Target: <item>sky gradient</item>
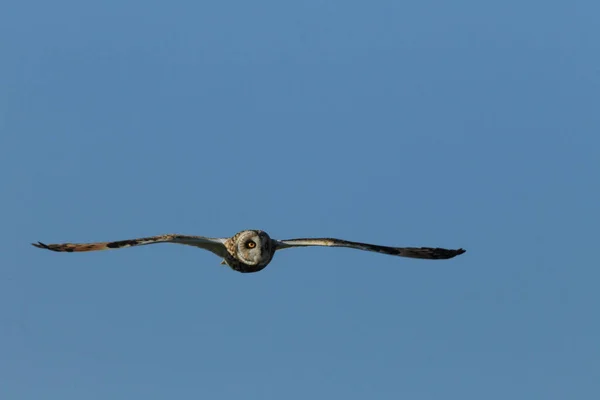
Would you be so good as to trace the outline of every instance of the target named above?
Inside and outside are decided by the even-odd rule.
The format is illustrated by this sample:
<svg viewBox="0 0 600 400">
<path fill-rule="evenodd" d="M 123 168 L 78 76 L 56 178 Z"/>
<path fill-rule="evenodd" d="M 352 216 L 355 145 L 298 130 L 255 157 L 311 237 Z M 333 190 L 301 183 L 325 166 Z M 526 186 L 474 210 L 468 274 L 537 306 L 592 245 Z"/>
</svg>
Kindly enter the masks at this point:
<svg viewBox="0 0 600 400">
<path fill-rule="evenodd" d="M 494 4 L 471 1 L 219 1 L 123 1 L 83 2 L 10 1 L 0 7 L 0 172 L 2 187 L 0 248 L 0 399 L 21 400 L 313 398 L 375 399 L 600 399 L 600 263 L 597 258 L 600 193 L 600 5 L 596 2 L 511 1 Z M 346 249 L 304 248 L 277 253 L 269 267 L 257 274 L 240 274 L 223 267 L 212 253 L 185 246 L 161 245 L 94 253 L 64 254 L 39 251 L 28 244 L 117 240 L 166 233 L 227 237 L 243 229 L 264 229 L 274 238 L 331 237 L 395 246 L 465 247 L 466 254 L 448 261 L 412 260 Z"/>
</svg>

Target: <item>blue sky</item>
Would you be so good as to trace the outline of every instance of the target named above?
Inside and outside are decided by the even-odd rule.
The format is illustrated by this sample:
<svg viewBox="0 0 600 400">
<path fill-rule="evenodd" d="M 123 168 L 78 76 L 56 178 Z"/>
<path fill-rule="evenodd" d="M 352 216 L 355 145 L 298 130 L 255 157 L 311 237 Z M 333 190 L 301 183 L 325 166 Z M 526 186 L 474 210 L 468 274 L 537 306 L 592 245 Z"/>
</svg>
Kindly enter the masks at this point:
<svg viewBox="0 0 600 400">
<path fill-rule="evenodd" d="M 151 399 L 184 398 L 237 399 L 375 398 L 380 399 L 596 399 L 600 394 L 600 351 L 598 229 L 600 218 L 600 31 L 598 2 L 355 1 L 85 2 L 8 1 L 0 13 L 0 169 L 2 196 L 0 243 L 0 396 L 4 399 Z M 184 246 L 160 245 L 98 253 L 62 254 L 38 251 L 29 242 L 98 241 L 124 239 L 170 232 L 225 237 L 247 228 L 264 229 L 276 238 L 327 236 L 387 245 L 465 247 L 468 253 L 449 261 L 412 260 L 344 249 L 310 248 L 279 252 L 267 269 L 257 274 L 239 274 L 221 266 L 213 254 Z"/>
</svg>

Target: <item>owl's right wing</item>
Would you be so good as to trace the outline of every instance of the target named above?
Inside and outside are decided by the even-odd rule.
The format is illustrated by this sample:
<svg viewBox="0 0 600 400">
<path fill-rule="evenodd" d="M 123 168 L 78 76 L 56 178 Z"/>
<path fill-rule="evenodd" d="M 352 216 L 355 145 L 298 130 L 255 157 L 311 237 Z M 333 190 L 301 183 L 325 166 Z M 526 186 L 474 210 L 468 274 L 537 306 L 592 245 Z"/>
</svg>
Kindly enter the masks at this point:
<svg viewBox="0 0 600 400">
<path fill-rule="evenodd" d="M 172 243 L 188 245 L 198 247 L 212 252 L 220 257 L 224 257 L 228 254 L 225 245 L 226 238 L 212 238 L 196 236 L 173 234 L 162 235 L 110 242 L 75 243 L 45 244 L 41 242 L 31 244 L 34 246 L 40 248 L 58 252 L 78 252 L 95 251 L 115 249 L 160 243 Z"/>
</svg>

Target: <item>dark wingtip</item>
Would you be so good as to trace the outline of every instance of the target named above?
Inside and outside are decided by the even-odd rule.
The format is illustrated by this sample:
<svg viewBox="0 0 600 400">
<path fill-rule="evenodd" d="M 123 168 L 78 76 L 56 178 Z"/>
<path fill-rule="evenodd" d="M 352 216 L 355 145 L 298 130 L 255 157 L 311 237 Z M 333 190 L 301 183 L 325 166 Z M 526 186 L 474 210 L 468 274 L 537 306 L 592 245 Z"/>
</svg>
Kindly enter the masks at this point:
<svg viewBox="0 0 600 400">
<path fill-rule="evenodd" d="M 449 258 L 453 258 L 466 252 L 466 250 L 462 248 L 460 248 L 458 249 L 453 251 L 454 255 L 453 253 Z"/>
<path fill-rule="evenodd" d="M 462 248 L 449 250 L 451 249 L 436 248 L 435 251 L 435 256 L 431 258 L 438 259 L 450 259 L 462 254 L 466 252 L 466 250 Z"/>
<path fill-rule="evenodd" d="M 30 243 L 35 247 L 43 249 L 52 250 L 54 250 L 51 248 L 47 245 L 41 242 L 36 242 L 38 243 Z"/>
</svg>

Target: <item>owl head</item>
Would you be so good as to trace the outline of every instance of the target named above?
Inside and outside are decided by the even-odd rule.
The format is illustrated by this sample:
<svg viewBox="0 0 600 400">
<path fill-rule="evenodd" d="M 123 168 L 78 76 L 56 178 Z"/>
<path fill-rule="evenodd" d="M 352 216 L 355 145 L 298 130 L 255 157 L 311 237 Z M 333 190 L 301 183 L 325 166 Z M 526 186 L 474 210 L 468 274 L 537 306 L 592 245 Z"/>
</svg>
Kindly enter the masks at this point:
<svg viewBox="0 0 600 400">
<path fill-rule="evenodd" d="M 226 258 L 226 263 L 232 268 L 241 272 L 255 272 L 263 269 L 272 259 L 275 249 L 272 240 L 266 232 L 258 230 L 245 230 L 234 235 L 226 246 L 231 257 Z"/>
</svg>

